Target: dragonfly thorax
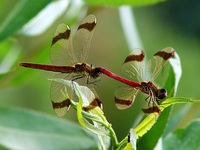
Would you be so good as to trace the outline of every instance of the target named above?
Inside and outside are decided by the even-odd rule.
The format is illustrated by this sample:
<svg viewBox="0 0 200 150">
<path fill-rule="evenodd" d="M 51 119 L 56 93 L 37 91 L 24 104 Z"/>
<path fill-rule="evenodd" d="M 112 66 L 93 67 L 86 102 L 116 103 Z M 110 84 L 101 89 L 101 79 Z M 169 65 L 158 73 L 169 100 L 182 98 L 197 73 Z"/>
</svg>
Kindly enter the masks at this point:
<svg viewBox="0 0 200 150">
<path fill-rule="evenodd" d="M 75 69 L 76 74 L 77 73 L 81 73 L 87 76 L 89 76 L 93 78 L 94 79 L 98 78 L 101 74 L 101 73 L 98 68 L 92 68 L 92 65 L 90 65 L 86 63 L 77 63 L 77 65 L 76 63 L 74 67 Z"/>
<path fill-rule="evenodd" d="M 92 69 L 91 66 L 85 63 L 77 63 L 77 65 L 76 63 L 74 67 L 75 69 L 76 74 L 77 73 L 81 73 L 88 74 L 90 73 Z"/>
<path fill-rule="evenodd" d="M 99 75 L 100 77 L 102 73 L 99 68 L 92 68 L 92 70 L 90 72 L 90 76 L 95 79 L 99 77 Z"/>
<path fill-rule="evenodd" d="M 157 97 L 159 99 L 165 99 L 167 95 L 167 93 L 166 89 L 162 88 L 164 89 L 158 89 L 153 83 L 149 81 L 150 82 L 141 82 L 141 85 L 140 90 L 145 93 L 152 97 L 153 96 Z"/>
</svg>

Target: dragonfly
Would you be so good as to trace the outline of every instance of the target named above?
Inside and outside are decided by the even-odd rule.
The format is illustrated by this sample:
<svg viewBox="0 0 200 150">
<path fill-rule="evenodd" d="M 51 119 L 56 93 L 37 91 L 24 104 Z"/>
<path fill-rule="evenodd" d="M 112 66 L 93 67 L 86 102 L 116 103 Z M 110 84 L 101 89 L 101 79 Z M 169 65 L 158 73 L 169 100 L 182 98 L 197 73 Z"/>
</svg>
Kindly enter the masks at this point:
<svg viewBox="0 0 200 150">
<path fill-rule="evenodd" d="M 155 112 L 160 113 L 159 102 L 158 100 L 164 100 L 167 96 L 167 90 L 163 88 L 159 88 L 154 82 L 154 81 L 162 69 L 168 61 L 174 54 L 174 49 L 170 47 L 168 47 L 154 54 L 153 58 L 149 60 L 147 64 L 146 65 L 145 59 L 145 55 L 144 51 L 138 48 L 133 50 L 126 58 L 121 68 L 121 70 L 122 74 L 127 77 L 125 78 L 117 75 L 102 67 L 98 68 L 100 72 L 112 78 L 125 84 L 130 85 L 128 86 L 122 86 L 117 88 L 116 87 L 114 99 L 115 97 L 115 103 L 118 109 L 125 109 L 131 107 L 134 102 L 136 96 L 139 90 L 140 91 L 148 95 L 146 99 L 148 106 L 149 107 L 142 109 L 144 113 L 153 113 Z"/>
<path fill-rule="evenodd" d="M 53 79 L 62 79 L 74 81 L 78 79 L 86 78 L 88 85 L 92 79 L 96 80 L 101 74 L 95 70 L 92 65 L 85 63 L 88 56 L 91 41 L 96 25 L 96 17 L 91 14 L 86 17 L 81 23 L 78 28 L 74 36 L 72 38 L 70 27 L 65 24 L 59 24 L 52 40 L 50 52 L 50 58 L 52 65 L 43 64 L 29 63 L 23 62 L 19 64 L 24 67 L 43 70 L 48 71 L 57 72 Z M 63 93 L 66 89 L 65 85 L 54 80 L 52 80 L 50 91 L 50 95 L 53 108 L 56 113 L 59 117 L 63 116 L 67 113 L 69 109 L 71 104 L 70 99 L 65 97 Z M 85 107 L 85 110 L 89 110 L 89 108 L 93 108 L 97 106 L 101 107 L 101 103 L 99 99 L 95 97 L 95 99 L 91 101 L 90 106 Z M 68 88 L 67 93 L 70 98 L 75 98 L 75 95 L 72 90 Z"/>
</svg>

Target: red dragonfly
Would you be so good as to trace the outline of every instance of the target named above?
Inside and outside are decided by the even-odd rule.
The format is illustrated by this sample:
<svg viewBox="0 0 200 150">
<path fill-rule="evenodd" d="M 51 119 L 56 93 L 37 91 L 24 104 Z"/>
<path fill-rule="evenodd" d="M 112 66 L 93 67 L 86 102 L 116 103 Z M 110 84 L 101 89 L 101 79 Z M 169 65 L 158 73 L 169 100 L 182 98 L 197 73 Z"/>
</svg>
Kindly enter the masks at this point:
<svg viewBox="0 0 200 150">
<path fill-rule="evenodd" d="M 142 109 L 144 113 L 151 113 L 155 112 L 160 113 L 159 105 L 158 100 L 163 100 L 167 97 L 167 93 L 166 89 L 162 88 L 158 88 L 153 82 L 156 78 L 161 70 L 168 61 L 174 54 L 174 49 L 169 47 L 155 53 L 153 57 L 153 58 L 149 60 L 147 64 L 145 64 L 144 58 L 145 56 L 144 51 L 140 49 L 134 49 L 130 54 L 125 60 L 123 65 L 122 66 L 121 70 L 122 72 L 128 79 L 123 78 L 111 72 L 104 68 L 100 67 L 98 68 L 100 72 L 112 78 L 128 85 L 130 86 L 128 87 L 118 87 L 115 92 L 115 101 L 117 108 L 121 109 L 125 109 L 130 107 L 133 103 L 136 96 L 139 90 L 148 95 L 146 99 L 148 103 L 148 107 L 144 109 Z"/>
<path fill-rule="evenodd" d="M 64 24 L 60 24 L 57 28 L 52 41 L 50 52 L 50 58 L 52 65 L 41 64 L 29 63 L 20 63 L 21 66 L 29 68 L 44 70 L 49 71 L 60 72 L 53 77 L 55 78 L 69 80 L 74 81 L 74 80 L 86 77 L 88 83 L 90 82 L 90 78 L 95 79 L 99 77 L 100 73 L 96 71 L 93 67 L 85 62 L 86 58 L 87 58 L 90 47 L 91 40 L 96 26 L 96 17 L 93 15 L 88 15 L 81 23 L 78 28 L 72 40 L 71 31 L 68 25 Z M 66 87 L 61 83 L 59 83 L 53 80 L 52 82 L 50 91 L 52 104 L 53 108 L 58 116 L 60 117 L 66 114 L 69 109 L 71 104 L 69 99 L 66 99 L 61 91 L 66 91 Z M 91 103 L 86 109 L 95 107 L 101 105 L 101 102 L 96 97 Z M 67 89 L 69 97 L 75 98 L 74 92 Z"/>
</svg>

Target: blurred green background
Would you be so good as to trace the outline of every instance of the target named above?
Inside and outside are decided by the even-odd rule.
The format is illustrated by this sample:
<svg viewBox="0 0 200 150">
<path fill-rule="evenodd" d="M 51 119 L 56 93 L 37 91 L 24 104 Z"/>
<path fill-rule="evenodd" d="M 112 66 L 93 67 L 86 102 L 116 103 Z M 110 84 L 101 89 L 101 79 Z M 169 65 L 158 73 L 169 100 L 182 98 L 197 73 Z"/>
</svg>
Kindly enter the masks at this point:
<svg viewBox="0 0 200 150">
<path fill-rule="evenodd" d="M 16 34 L 8 37 L 0 42 L 0 101 L 1 105 L 18 106 L 36 110 L 42 113 L 47 113 L 56 117 L 51 105 L 49 91 L 51 82 L 47 79 L 53 77 L 54 73 L 23 68 L 19 66 L 19 62 L 30 62 L 50 64 L 49 57 L 49 51 L 53 35 L 58 24 L 63 22 L 70 25 L 74 33 L 76 28 L 82 19 L 88 14 L 93 13 L 97 18 L 97 26 L 92 41 L 89 57 L 87 62 L 95 66 L 102 66 L 110 70 L 115 73 L 120 74 L 120 68 L 125 58 L 131 50 L 128 45 L 121 25 L 119 11 L 117 7 L 109 7 L 86 5 L 68 5 L 63 11 L 55 20 L 48 24 L 49 26 L 45 31 L 35 35 L 31 34 L 27 35 L 26 30 L 18 30 Z M 197 99 L 200 97 L 199 86 L 200 60 L 199 62 L 200 50 L 200 14 L 199 10 L 200 2 L 178 1 L 174 1 L 170 0 L 156 5 L 137 7 L 132 8 L 138 33 L 143 47 L 139 47 L 144 49 L 148 58 L 149 58 L 156 52 L 166 47 L 173 47 L 180 57 L 182 65 L 182 75 L 176 96 Z M 142 115 L 140 105 L 141 97 L 137 98 L 134 105 L 130 109 L 124 110 L 118 110 L 115 106 L 113 98 L 115 88 L 121 84 L 103 75 L 95 88 L 103 104 L 105 114 L 120 138 L 124 137 L 128 132 L 129 128 L 137 122 L 138 114 Z M 191 120 L 200 116 L 199 109 L 199 104 L 193 105 L 176 105 L 173 110 L 172 115 L 176 115 L 177 112 L 186 107 L 188 110 L 187 114 L 181 120 L 177 127 L 183 127 L 188 124 Z M 4 22 L 13 9 L 18 3 L 2 1 L 0 4 L 0 23 Z M 53 15 L 57 13 L 58 8 L 49 12 L 48 17 L 43 17 L 43 21 L 33 25 L 40 27 L 45 21 L 48 22 Z M 72 110 L 63 118 L 76 121 L 76 112 Z"/>
</svg>

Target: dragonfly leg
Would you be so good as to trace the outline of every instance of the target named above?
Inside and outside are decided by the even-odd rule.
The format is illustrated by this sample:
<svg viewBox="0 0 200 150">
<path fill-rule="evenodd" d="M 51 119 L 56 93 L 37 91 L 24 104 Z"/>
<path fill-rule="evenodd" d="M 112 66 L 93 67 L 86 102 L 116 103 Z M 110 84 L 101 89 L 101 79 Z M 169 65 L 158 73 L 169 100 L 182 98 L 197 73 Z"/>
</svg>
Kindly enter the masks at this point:
<svg viewBox="0 0 200 150">
<path fill-rule="evenodd" d="M 92 81 L 89 79 L 91 79 L 89 75 L 87 78 L 87 84 L 91 84 L 97 86 L 97 84 L 96 83 L 100 81 L 100 80 L 101 79 Z"/>
<path fill-rule="evenodd" d="M 150 96 L 147 96 L 145 99 L 145 100 L 147 103 Z"/>
<path fill-rule="evenodd" d="M 73 81 L 84 78 L 86 76 L 82 75 L 74 75 L 72 79 L 72 81 Z"/>
<path fill-rule="evenodd" d="M 156 101 L 159 106 L 160 104 L 159 99 L 156 98 Z"/>
</svg>

